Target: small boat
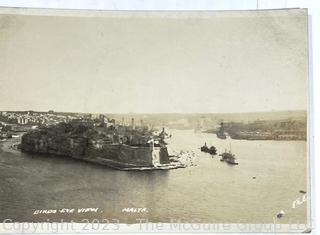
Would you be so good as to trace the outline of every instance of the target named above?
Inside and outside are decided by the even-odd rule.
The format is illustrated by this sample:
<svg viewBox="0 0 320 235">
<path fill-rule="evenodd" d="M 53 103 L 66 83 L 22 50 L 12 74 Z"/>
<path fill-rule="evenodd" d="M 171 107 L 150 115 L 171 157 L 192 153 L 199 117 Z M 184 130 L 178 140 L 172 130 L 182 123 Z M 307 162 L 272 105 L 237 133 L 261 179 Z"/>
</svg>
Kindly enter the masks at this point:
<svg viewBox="0 0 320 235">
<path fill-rule="evenodd" d="M 200 148 L 202 152 L 204 152 L 208 153 L 212 155 L 216 155 L 217 151 L 215 147 L 213 146 L 212 146 L 209 148 L 205 142 L 204 146 L 203 146 Z"/>
<path fill-rule="evenodd" d="M 225 149 L 225 152 L 221 154 L 218 155 L 222 157 L 220 160 L 220 161 L 224 161 L 228 163 L 229 164 L 233 165 L 237 165 L 240 163 L 236 162 L 236 160 L 235 155 L 230 152 L 232 151 L 227 152 Z"/>
</svg>

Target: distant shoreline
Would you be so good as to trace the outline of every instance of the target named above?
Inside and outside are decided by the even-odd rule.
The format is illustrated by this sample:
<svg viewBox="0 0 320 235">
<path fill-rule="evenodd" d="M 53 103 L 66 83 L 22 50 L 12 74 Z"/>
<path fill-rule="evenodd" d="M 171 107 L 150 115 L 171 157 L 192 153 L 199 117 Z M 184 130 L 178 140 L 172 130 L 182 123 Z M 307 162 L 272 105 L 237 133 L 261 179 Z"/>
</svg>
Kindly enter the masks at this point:
<svg viewBox="0 0 320 235">
<path fill-rule="evenodd" d="M 294 139 L 286 138 L 288 139 L 284 138 L 280 139 L 274 138 L 266 138 L 260 137 L 262 138 L 251 136 L 247 136 L 249 137 L 237 137 L 239 138 L 230 137 L 231 139 L 236 140 L 240 140 L 257 141 L 307 141 L 307 139 Z M 216 131 L 203 131 L 202 133 L 212 134 L 216 134 Z"/>
</svg>

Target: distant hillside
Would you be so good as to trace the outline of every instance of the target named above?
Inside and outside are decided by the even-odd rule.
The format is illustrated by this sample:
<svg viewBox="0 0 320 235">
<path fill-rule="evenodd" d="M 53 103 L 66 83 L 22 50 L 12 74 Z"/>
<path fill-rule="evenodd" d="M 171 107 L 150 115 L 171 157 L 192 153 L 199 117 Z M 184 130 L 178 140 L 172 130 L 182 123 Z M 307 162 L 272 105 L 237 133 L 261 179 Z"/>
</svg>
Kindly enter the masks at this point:
<svg viewBox="0 0 320 235">
<path fill-rule="evenodd" d="M 226 122 L 242 122 L 246 123 L 258 120 L 282 120 L 289 119 L 307 121 L 307 111 L 282 111 L 280 112 L 266 112 L 244 113 L 203 113 L 199 114 L 185 113 L 172 113 L 150 114 L 106 114 L 106 116 L 113 118 L 120 122 L 123 120 L 129 124 L 133 117 L 138 125 L 141 119 L 145 123 L 151 124 L 155 126 L 160 126 L 164 125 L 172 128 L 187 129 L 200 127 L 201 128 L 210 128 L 220 123 L 221 121 Z"/>
</svg>

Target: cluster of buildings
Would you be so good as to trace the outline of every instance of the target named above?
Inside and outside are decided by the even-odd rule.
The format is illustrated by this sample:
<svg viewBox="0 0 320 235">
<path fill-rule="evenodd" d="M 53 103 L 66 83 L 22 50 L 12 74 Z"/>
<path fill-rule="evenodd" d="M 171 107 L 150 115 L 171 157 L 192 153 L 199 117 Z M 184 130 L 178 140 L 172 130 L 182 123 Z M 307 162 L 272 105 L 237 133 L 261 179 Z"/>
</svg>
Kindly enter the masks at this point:
<svg viewBox="0 0 320 235">
<path fill-rule="evenodd" d="M 146 125 L 141 119 L 138 123 L 136 123 L 134 117 L 129 120 L 122 119 L 117 121 L 111 118 L 107 118 L 104 114 L 92 114 L 70 113 L 57 113 L 51 110 L 47 112 L 21 111 L 4 111 L 0 112 L 0 132 L 7 136 L 9 132 L 24 132 L 33 129 L 44 128 L 52 126 L 55 126 L 60 123 L 71 123 L 75 125 L 80 124 L 83 126 L 91 126 L 96 128 L 94 129 L 104 133 L 107 130 L 115 132 L 120 136 L 118 141 L 127 142 L 131 141 L 136 142 L 138 141 L 132 141 L 132 138 L 127 138 L 125 133 L 129 133 L 135 132 L 134 136 L 138 136 L 147 132 L 154 128 L 150 125 Z"/>
<path fill-rule="evenodd" d="M 55 124 L 61 122 L 66 122 L 70 117 L 66 115 L 62 115 L 56 114 L 52 111 L 46 112 L 38 112 L 30 111 L 14 112 L 13 112 L 4 111 L 0 112 L 0 121 L 7 124 L 29 125 L 46 125 Z"/>
<path fill-rule="evenodd" d="M 10 111 L 0 111 L 0 136 L 3 138 L 9 138 L 12 136 L 12 132 L 25 132 L 29 130 L 39 128 L 37 127 L 44 126 L 53 125 L 62 122 L 66 122 L 69 116 L 57 115 L 52 112 L 48 112 L 46 113 L 42 112 L 24 111 L 16 111 L 18 112 Z"/>
<path fill-rule="evenodd" d="M 104 123 L 108 121 L 105 116 L 106 115 L 100 114 L 95 115 L 91 114 L 82 114 L 56 113 L 51 110 L 47 112 L 22 111 L 16 111 L 18 112 L 10 111 L 11 112 L 5 111 L 0 111 L 0 122 L 3 125 L 12 125 L 10 126 L 18 125 L 23 126 L 21 125 L 35 126 L 39 127 L 40 126 L 49 126 L 57 124 L 62 122 L 66 123 L 72 120 L 83 119 L 83 120 L 103 122 Z"/>
</svg>

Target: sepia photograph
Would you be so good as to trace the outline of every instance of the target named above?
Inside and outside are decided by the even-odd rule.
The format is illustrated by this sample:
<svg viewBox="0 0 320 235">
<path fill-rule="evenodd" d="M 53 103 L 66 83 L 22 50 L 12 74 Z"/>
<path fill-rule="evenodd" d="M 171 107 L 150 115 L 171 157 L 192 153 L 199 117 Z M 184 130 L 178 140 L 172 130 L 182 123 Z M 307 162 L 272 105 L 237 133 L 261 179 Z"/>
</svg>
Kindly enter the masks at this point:
<svg viewBox="0 0 320 235">
<path fill-rule="evenodd" d="M 308 81 L 308 9 L 291 9 L 242 11 L 113 11 L 0 8 L 0 221 L 6 223 L 81 223 L 90 229 L 93 224 L 107 226 L 108 231 L 117 231 L 119 224 L 134 225 L 161 223 L 234 224 L 266 224 L 274 227 L 265 227 L 262 231 L 310 232 L 310 201 Z M 245 231 L 258 232 L 259 228 L 245 227 Z M 234 231 L 241 232 L 241 227 L 234 227 Z"/>
</svg>

